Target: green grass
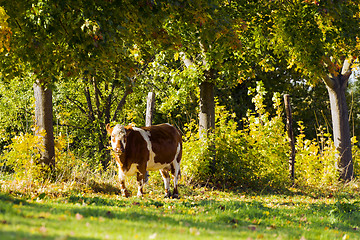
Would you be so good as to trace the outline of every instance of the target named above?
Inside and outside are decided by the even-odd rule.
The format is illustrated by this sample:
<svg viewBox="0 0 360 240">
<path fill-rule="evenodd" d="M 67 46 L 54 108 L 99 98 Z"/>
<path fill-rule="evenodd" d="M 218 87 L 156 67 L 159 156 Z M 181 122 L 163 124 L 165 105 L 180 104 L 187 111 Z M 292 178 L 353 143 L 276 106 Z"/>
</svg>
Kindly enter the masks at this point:
<svg viewBox="0 0 360 240">
<path fill-rule="evenodd" d="M 142 200 L 135 197 L 126 199 L 114 194 L 107 195 L 90 193 L 86 194 L 74 193 L 56 198 L 42 193 L 36 198 L 20 197 L 9 194 L 0 194 L 0 239 L 90 239 L 260 239 L 360 239 L 360 203 L 358 199 L 345 199 L 326 198 L 316 199 L 311 197 L 295 195 L 253 195 L 229 193 L 203 189 L 188 190 L 182 199 L 163 199 L 158 197 L 158 193 L 149 193 Z"/>
<path fill-rule="evenodd" d="M 290 192 L 276 195 L 268 194 L 240 193 L 217 191 L 204 188 L 194 188 L 184 185 L 180 186 L 181 199 L 162 199 L 163 194 L 161 178 L 152 177 L 144 198 L 140 199 L 136 197 L 124 198 L 118 195 L 119 190 L 110 183 L 99 184 L 94 181 L 76 188 L 75 184 L 59 183 L 43 185 L 30 182 L 17 182 L 10 179 L 1 181 L 0 204 L 0 239 L 15 239 L 22 240 L 45 239 L 67 240 L 78 239 L 88 240 L 103 239 L 171 239 L 299 239 L 360 239 L 360 197 L 359 193 L 348 194 L 344 189 L 336 194 L 313 196 Z M 134 180 L 130 181 L 130 190 L 136 194 Z"/>
</svg>

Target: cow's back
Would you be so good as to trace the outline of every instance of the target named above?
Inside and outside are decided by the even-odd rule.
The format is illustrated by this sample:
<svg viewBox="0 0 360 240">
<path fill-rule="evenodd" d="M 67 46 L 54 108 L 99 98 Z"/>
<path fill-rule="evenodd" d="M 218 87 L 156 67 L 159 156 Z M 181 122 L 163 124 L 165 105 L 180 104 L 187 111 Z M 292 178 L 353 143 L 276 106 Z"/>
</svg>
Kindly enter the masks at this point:
<svg viewBox="0 0 360 240">
<path fill-rule="evenodd" d="M 150 127 L 145 127 L 150 133 L 150 140 L 152 144 L 152 149 L 155 154 L 154 162 L 163 164 L 172 162 L 179 150 L 181 150 L 182 145 L 181 144 L 181 134 L 176 128 L 169 124 L 161 124 L 159 125 L 154 125 Z"/>
</svg>

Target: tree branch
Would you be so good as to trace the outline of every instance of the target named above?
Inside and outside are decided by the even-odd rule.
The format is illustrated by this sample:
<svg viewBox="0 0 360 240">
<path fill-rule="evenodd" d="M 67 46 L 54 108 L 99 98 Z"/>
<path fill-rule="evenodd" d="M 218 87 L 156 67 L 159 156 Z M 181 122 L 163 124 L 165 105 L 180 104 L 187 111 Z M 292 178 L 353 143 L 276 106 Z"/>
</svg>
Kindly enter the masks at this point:
<svg viewBox="0 0 360 240">
<path fill-rule="evenodd" d="M 68 127 L 76 129 L 83 129 L 81 130 L 86 129 L 84 127 L 74 126 L 75 125 L 65 124 L 57 123 L 58 126 L 64 127 Z"/>
<path fill-rule="evenodd" d="M 330 57 L 326 55 L 326 56 L 323 57 L 323 65 L 327 68 L 328 74 L 323 74 L 325 75 L 321 77 L 324 82 L 328 88 L 334 89 L 336 83 L 334 79 L 332 78 L 336 77 L 331 73 L 333 71 L 330 69 L 334 69 L 334 65 L 332 61 L 331 62 L 331 57 Z"/>
<path fill-rule="evenodd" d="M 345 59 L 343 65 L 341 73 L 343 75 L 347 74 L 350 70 L 351 73 L 351 65 L 353 62 L 353 60 Z"/>
<path fill-rule="evenodd" d="M 111 120 L 111 121 L 115 121 L 117 116 L 118 111 L 120 111 L 122 109 L 126 102 L 126 97 L 133 92 L 132 88 L 128 88 L 125 92 L 122 98 L 118 104 L 113 116 Z"/>
<path fill-rule="evenodd" d="M 69 36 L 69 34 L 62 21 L 60 17 L 59 20 L 61 26 L 64 30 L 67 35 Z"/>
<path fill-rule="evenodd" d="M 21 32 L 22 30 L 22 28 L 17 19 L 15 19 L 15 21 L 18 26 L 20 30 Z"/>
<path fill-rule="evenodd" d="M 341 84 L 343 85 L 347 85 L 349 79 L 352 73 L 352 69 L 351 66 L 354 60 L 353 59 L 349 60 L 350 59 L 345 59 L 343 65 L 341 73 Z"/>
<path fill-rule="evenodd" d="M 322 79 L 326 85 L 328 87 L 332 89 L 334 89 L 335 85 L 335 81 L 328 75 L 326 75 L 322 77 Z"/>
<path fill-rule="evenodd" d="M 90 96 L 90 92 L 88 87 L 85 87 L 84 91 L 87 102 L 87 105 L 89 110 L 88 114 L 84 113 L 87 115 L 88 115 L 89 120 L 92 122 L 95 120 L 92 104 L 91 98 Z"/>
<path fill-rule="evenodd" d="M 98 89 L 97 82 L 95 79 L 95 77 L 92 78 L 93 82 L 94 89 L 95 95 L 95 102 L 97 110 L 97 115 L 98 115 L 100 119 L 102 115 L 102 111 L 100 109 L 100 100 L 102 97 L 100 90 Z"/>
<path fill-rule="evenodd" d="M 113 93 L 115 88 L 115 84 L 113 83 L 111 87 L 111 89 L 110 93 L 107 98 L 106 103 L 104 107 L 104 110 L 103 110 L 105 114 L 105 122 L 108 123 L 110 118 L 110 112 L 111 104 L 113 96 Z"/>
<path fill-rule="evenodd" d="M 87 114 L 84 108 L 80 105 L 83 105 L 78 101 L 74 99 L 72 99 L 68 96 L 66 96 L 66 99 L 73 103 L 75 105 L 76 105 L 79 110 L 86 115 Z"/>
</svg>

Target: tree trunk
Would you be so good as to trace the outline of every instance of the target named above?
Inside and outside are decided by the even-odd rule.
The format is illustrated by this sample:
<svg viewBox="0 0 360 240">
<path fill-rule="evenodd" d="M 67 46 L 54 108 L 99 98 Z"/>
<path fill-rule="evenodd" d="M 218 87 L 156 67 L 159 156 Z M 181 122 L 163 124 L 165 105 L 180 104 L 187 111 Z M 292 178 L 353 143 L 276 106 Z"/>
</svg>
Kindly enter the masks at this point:
<svg viewBox="0 0 360 240">
<path fill-rule="evenodd" d="M 210 82 L 205 81 L 200 84 L 200 103 L 199 124 L 199 135 L 201 139 L 208 137 L 211 132 L 215 129 L 215 114 L 214 93 L 214 84 Z"/>
<path fill-rule="evenodd" d="M 155 99 L 155 93 L 153 92 L 149 92 L 147 98 L 147 103 L 146 114 L 145 125 L 147 126 L 151 126 L 152 124 L 153 115 Z"/>
<path fill-rule="evenodd" d="M 200 83 L 200 102 L 199 125 L 199 137 L 203 140 L 207 140 L 208 146 L 207 148 L 210 153 L 210 169 L 211 173 L 215 173 L 216 161 L 215 143 L 210 136 L 214 131 L 215 127 L 215 114 L 214 91 L 214 84 L 210 82 L 205 82 Z"/>
<path fill-rule="evenodd" d="M 53 119 L 52 96 L 52 91 L 39 81 L 36 81 L 33 86 L 34 90 L 35 104 L 35 128 L 36 126 L 35 134 L 41 137 L 42 141 L 43 149 L 41 150 L 40 163 L 43 163 L 47 165 L 52 169 L 55 167 L 55 150 L 54 146 L 53 123 Z"/>
<path fill-rule="evenodd" d="M 295 175 L 295 158 L 296 154 L 295 149 L 295 142 L 292 124 L 292 115 L 290 102 L 290 98 L 289 94 L 285 94 L 284 96 L 284 100 L 286 113 L 287 122 L 286 127 L 287 127 L 288 139 L 291 151 L 289 159 L 289 174 L 290 178 L 294 183 Z"/>
<path fill-rule="evenodd" d="M 352 159 L 350 130 L 349 125 L 349 121 L 348 108 L 345 95 L 347 86 L 347 78 L 345 82 L 341 75 L 334 78 L 332 78 L 334 83 L 332 86 L 327 85 L 330 101 L 332 118 L 333 128 L 333 132 L 334 144 L 337 151 L 336 158 L 336 166 L 340 174 L 339 179 L 346 181 L 350 181 L 353 177 L 353 164 Z"/>
</svg>

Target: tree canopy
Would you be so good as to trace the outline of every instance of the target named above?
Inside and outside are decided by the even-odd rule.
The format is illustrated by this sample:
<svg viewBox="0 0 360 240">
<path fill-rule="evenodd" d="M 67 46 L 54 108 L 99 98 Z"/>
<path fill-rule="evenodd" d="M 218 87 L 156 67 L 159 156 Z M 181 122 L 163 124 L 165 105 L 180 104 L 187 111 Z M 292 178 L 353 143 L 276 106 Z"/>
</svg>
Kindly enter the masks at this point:
<svg viewBox="0 0 360 240">
<path fill-rule="evenodd" d="M 252 103 L 246 92 L 250 86 L 256 86 L 251 81 L 263 80 L 271 91 L 280 90 L 301 94 L 302 110 L 308 109 L 310 102 L 322 106 L 327 103 L 323 95 L 317 98 L 318 90 L 325 91 L 325 87 L 315 89 L 312 85 L 322 80 L 329 92 L 333 121 L 334 143 L 342 157 L 351 147 L 347 116 L 346 89 L 348 80 L 359 54 L 360 6 L 358 1 L 304 0 L 248 1 L 172 1 L 125 0 L 121 1 L 63 0 L 0 1 L 0 53 L 1 79 L 4 83 L 24 81 L 26 86 L 36 83 L 55 95 L 50 105 L 54 106 L 55 113 L 50 113 L 48 118 L 54 115 L 57 125 L 55 131 L 62 128 L 72 128 L 76 140 L 87 138 L 87 144 L 81 149 L 79 141 L 71 144 L 89 157 L 95 156 L 94 152 L 106 152 L 107 139 L 104 124 L 113 121 L 143 123 L 145 92 L 158 91 L 156 120 L 172 122 L 183 128 L 200 112 L 205 101 L 201 86 L 207 82 L 214 91 L 208 96 L 218 95 L 218 101 L 227 104 L 236 104 L 233 109 L 242 109 L 235 113 L 242 117 Z M 339 159 L 341 167 L 352 162 L 350 154 L 345 160 Z M 100 154 L 103 159 L 108 157 Z M 272 110 L 275 116 L 277 110 Z"/>
</svg>

